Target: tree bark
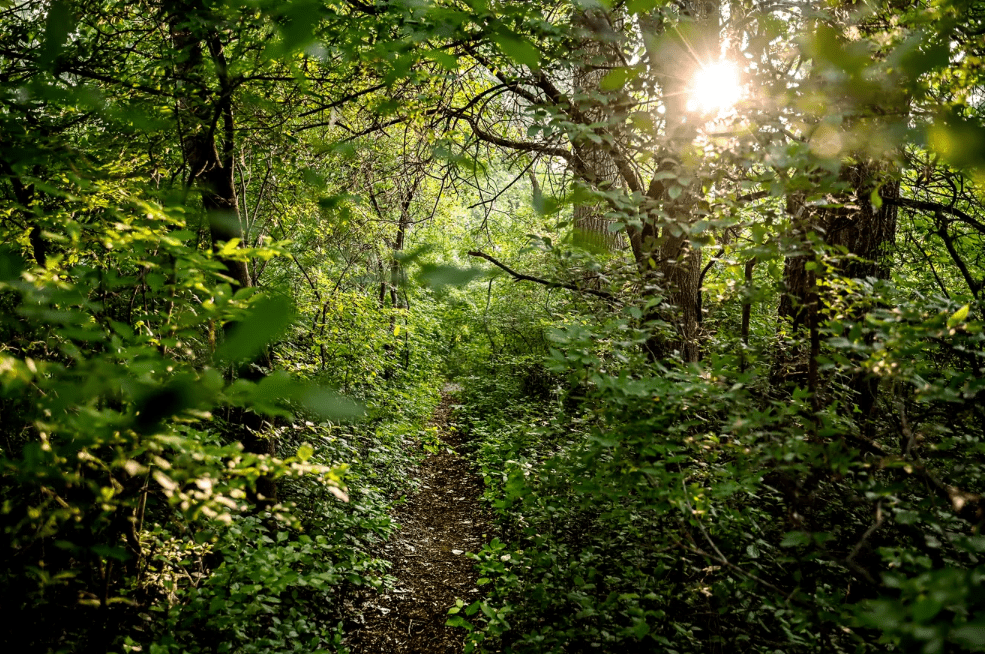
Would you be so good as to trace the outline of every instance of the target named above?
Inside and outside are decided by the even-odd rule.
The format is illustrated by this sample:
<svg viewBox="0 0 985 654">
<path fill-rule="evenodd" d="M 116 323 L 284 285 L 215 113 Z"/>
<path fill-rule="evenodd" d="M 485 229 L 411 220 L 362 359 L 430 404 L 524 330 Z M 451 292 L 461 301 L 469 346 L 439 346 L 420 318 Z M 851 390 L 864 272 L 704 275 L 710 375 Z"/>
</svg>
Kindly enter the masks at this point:
<svg viewBox="0 0 985 654">
<path fill-rule="evenodd" d="M 417 177 L 412 184 L 405 192 L 401 201 L 396 233 L 393 243 L 389 274 L 389 288 L 392 310 L 400 309 L 398 289 L 400 282 L 401 263 L 398 256 L 404 249 L 406 234 L 410 225 L 410 206 L 422 177 Z M 396 311 L 391 311 L 389 326 L 389 333 L 393 334 L 396 329 L 397 316 Z M 384 373 L 384 379 L 390 380 L 393 375 L 395 366 L 388 363 Z M 383 346 L 386 352 L 392 355 L 394 348 L 392 343 L 388 342 Z M 409 360 L 405 356 L 406 365 L 409 365 Z M 409 356 L 409 350 L 404 352 Z"/>
<path fill-rule="evenodd" d="M 236 83 L 230 78 L 221 35 L 216 26 L 218 20 L 200 0 L 170 2 L 167 6 L 167 18 L 178 62 L 175 69 L 176 84 L 185 91 L 177 101 L 177 117 L 183 128 L 182 148 L 188 170 L 186 186 L 199 188 L 203 207 L 209 222 L 213 251 L 219 252 L 224 245 L 235 238 L 242 247 L 244 236 L 234 178 L 235 128 L 232 97 Z M 241 427 L 240 439 L 246 452 L 271 456 L 276 453 L 276 440 L 263 436 L 264 419 L 248 409 L 231 418 Z M 246 261 L 216 255 L 234 291 L 253 286 Z M 257 482 L 255 500 L 261 505 L 276 503 L 276 483 L 270 477 L 261 477 Z M 263 377 L 260 365 L 269 366 L 269 352 L 263 351 L 258 360 L 240 365 L 236 372 L 242 378 L 257 380 Z M 214 79 L 208 70 L 210 63 L 214 71 Z M 217 140 L 217 131 L 221 128 L 222 139 Z M 228 322 L 225 331 L 235 326 Z"/>
<path fill-rule="evenodd" d="M 823 320 L 818 289 L 812 272 L 807 270 L 807 263 L 815 260 L 806 236 L 809 232 L 822 233 L 825 246 L 842 246 L 852 255 L 838 266 L 838 274 L 848 278 L 866 278 L 887 279 L 891 270 L 885 253 L 895 242 L 897 222 L 897 205 L 892 200 L 899 197 L 899 183 L 892 178 L 892 171 L 877 162 L 864 161 L 843 167 L 840 179 L 849 183 L 853 189 L 850 197 L 842 198 L 844 208 L 826 209 L 815 213 L 809 212 L 799 196 L 788 197 L 788 211 L 794 215 L 795 233 L 803 236 L 799 250 L 787 255 L 783 280 L 784 291 L 778 309 L 781 324 L 788 322 L 795 333 L 805 327 L 811 330 L 812 353 L 809 357 L 808 383 L 817 390 L 816 371 L 811 370 L 811 363 L 816 355 L 814 343 L 818 323 Z M 858 422 L 864 434 L 869 434 L 873 428 L 872 419 L 878 392 L 878 378 L 859 368 L 854 374 L 849 384 L 859 415 Z M 887 174 L 890 179 L 882 184 L 880 194 L 888 199 L 878 208 L 871 203 L 872 192 Z M 777 372 L 791 361 L 786 354 L 780 355 L 774 367 L 774 381 L 783 376 Z M 864 315 L 856 314 L 853 318 L 860 321 Z"/>
<path fill-rule="evenodd" d="M 604 122 L 611 112 L 610 107 L 597 99 L 602 97 L 600 83 L 606 73 L 617 61 L 614 43 L 606 42 L 605 35 L 609 28 L 606 16 L 598 10 L 591 9 L 586 11 L 576 11 L 572 21 L 577 32 L 586 34 L 581 49 L 585 56 L 582 64 L 573 71 L 574 102 L 578 104 L 579 110 L 590 123 Z M 610 221 L 605 217 L 606 205 L 600 202 L 580 202 L 573 207 L 574 242 L 591 248 L 606 251 L 616 249 L 619 241 L 617 234 L 609 231 Z M 587 137 L 573 140 L 574 151 L 588 175 L 583 181 L 587 187 L 603 192 L 615 185 L 618 179 L 618 171 L 613 161 L 598 144 Z"/>
<path fill-rule="evenodd" d="M 679 336 L 677 346 L 685 362 L 698 362 L 700 355 L 699 339 L 701 255 L 700 249 L 692 247 L 687 229 L 693 221 L 694 198 L 692 189 L 686 189 L 675 199 L 668 195 L 669 190 L 663 180 L 653 179 L 647 191 L 650 208 L 641 236 L 643 243 L 642 261 L 637 262 L 646 271 L 652 270 L 654 260 L 658 261 L 657 270 L 676 311 L 671 315 Z M 663 91 L 666 147 L 658 172 L 681 168 L 679 150 L 694 137 L 694 125 L 688 121 L 686 102 L 689 80 L 701 65 L 719 59 L 719 8 L 716 3 L 697 0 L 683 3 L 682 13 L 691 19 L 683 24 L 690 37 L 685 38 L 680 28 L 675 31 L 676 37 L 663 39 L 663 48 L 658 50 L 651 39 L 645 39 L 647 55 Z M 661 344 L 652 336 L 646 347 L 652 358 L 666 355 L 667 344 Z M 661 27 L 651 18 L 640 19 L 642 29 L 653 34 L 660 33 Z M 655 210 L 660 207 L 670 219 L 658 232 Z M 659 318 L 659 310 L 647 318 Z"/>
</svg>

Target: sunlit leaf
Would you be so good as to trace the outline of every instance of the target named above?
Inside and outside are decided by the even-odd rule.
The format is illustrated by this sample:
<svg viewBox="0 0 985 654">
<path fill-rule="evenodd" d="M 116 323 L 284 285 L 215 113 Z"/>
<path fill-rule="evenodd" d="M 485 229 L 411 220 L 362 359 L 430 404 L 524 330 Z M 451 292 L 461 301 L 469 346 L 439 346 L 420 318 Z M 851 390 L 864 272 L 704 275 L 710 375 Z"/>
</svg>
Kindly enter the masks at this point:
<svg viewBox="0 0 985 654">
<path fill-rule="evenodd" d="M 296 454 L 297 458 L 303 461 L 308 461 L 314 454 L 314 450 L 309 443 L 305 443 L 298 447 Z"/>
<path fill-rule="evenodd" d="M 622 88 L 631 79 L 635 78 L 638 73 L 637 68 L 627 67 L 618 67 L 610 70 L 603 76 L 599 83 L 600 88 L 605 91 L 614 91 Z"/>
<path fill-rule="evenodd" d="M 953 166 L 972 171 L 981 176 L 985 176 L 985 150 L 980 145 L 985 142 L 985 127 L 982 122 L 968 119 L 952 112 L 944 115 L 928 129 L 928 144 Z"/>
<path fill-rule="evenodd" d="M 966 304 L 949 317 L 947 321 L 947 326 L 951 328 L 955 327 L 964 321 L 968 317 L 970 306 Z"/>
</svg>

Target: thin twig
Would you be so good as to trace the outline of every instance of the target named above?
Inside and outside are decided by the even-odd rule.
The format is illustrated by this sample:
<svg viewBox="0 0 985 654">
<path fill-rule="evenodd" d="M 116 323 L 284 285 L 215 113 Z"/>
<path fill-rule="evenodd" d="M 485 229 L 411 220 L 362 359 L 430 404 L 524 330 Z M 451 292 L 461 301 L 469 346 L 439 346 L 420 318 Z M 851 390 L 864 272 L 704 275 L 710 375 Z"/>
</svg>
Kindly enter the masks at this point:
<svg viewBox="0 0 985 654">
<path fill-rule="evenodd" d="M 869 583 L 874 585 L 878 583 L 867 570 L 856 564 L 854 560 L 863 546 L 868 540 L 879 528 L 883 524 L 884 520 L 882 509 L 882 501 L 880 500 L 876 503 L 875 512 L 876 520 L 864 533 L 861 538 L 855 545 L 846 559 L 846 563 L 854 570 L 866 578 Z"/>
</svg>

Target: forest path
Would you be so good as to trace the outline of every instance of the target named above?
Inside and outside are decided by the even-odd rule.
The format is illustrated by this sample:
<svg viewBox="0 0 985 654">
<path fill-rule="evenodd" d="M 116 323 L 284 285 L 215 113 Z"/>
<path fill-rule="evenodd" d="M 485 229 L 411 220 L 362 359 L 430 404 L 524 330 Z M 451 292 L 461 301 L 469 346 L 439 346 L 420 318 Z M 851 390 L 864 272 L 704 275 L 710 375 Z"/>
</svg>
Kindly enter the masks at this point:
<svg viewBox="0 0 985 654">
<path fill-rule="evenodd" d="M 384 546 L 381 555 L 393 562 L 390 573 L 398 579 L 394 590 L 359 593 L 356 610 L 362 614 L 365 623 L 358 625 L 345 642 L 353 654 L 460 654 L 463 650 L 463 631 L 445 626 L 448 610 L 458 598 L 470 603 L 479 597 L 473 560 L 464 553 L 478 551 L 484 542 L 489 523 L 481 502 L 482 482 L 470 470 L 467 462 L 453 451 L 461 445 L 461 437 L 448 425 L 456 386 L 450 385 L 443 390 L 442 400 L 431 421 L 445 447 L 425 459 L 416 470 L 421 490 L 393 509 L 392 518 L 402 527 Z"/>
</svg>

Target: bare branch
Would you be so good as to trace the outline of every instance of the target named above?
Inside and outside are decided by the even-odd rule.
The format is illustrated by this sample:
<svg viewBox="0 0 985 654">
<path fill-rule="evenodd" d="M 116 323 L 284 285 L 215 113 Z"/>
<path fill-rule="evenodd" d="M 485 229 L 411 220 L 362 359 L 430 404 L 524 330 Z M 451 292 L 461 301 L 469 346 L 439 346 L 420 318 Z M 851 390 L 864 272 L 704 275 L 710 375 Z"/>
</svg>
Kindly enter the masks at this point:
<svg viewBox="0 0 985 654">
<path fill-rule="evenodd" d="M 469 251 L 468 256 L 481 258 L 486 260 L 503 270 L 513 277 L 515 281 L 528 281 L 536 283 L 552 288 L 562 288 L 595 296 L 613 302 L 617 301 L 614 295 L 605 291 L 598 290 L 579 287 L 572 284 L 547 280 L 518 272 L 510 268 L 493 257 L 481 251 Z"/>
<path fill-rule="evenodd" d="M 905 198 L 888 198 L 883 198 L 883 202 L 890 205 L 902 207 L 935 213 L 940 212 L 950 215 L 975 228 L 984 235 L 985 233 L 985 224 L 966 212 L 954 207 L 934 202 L 924 201 Z"/>
</svg>

